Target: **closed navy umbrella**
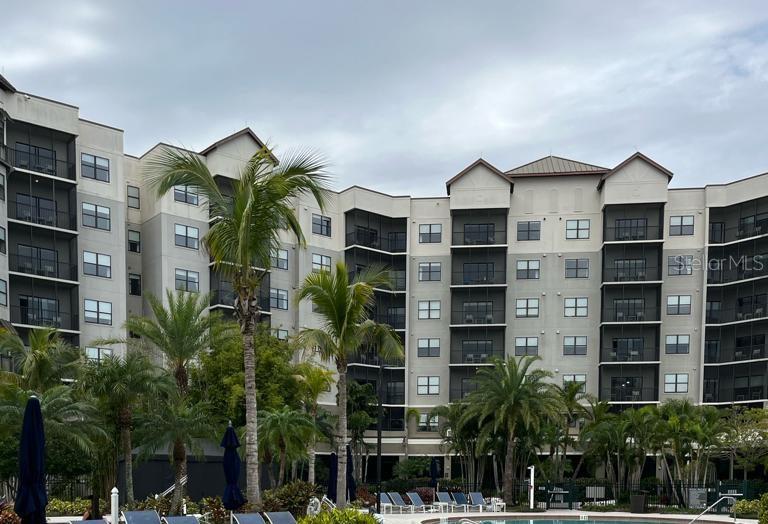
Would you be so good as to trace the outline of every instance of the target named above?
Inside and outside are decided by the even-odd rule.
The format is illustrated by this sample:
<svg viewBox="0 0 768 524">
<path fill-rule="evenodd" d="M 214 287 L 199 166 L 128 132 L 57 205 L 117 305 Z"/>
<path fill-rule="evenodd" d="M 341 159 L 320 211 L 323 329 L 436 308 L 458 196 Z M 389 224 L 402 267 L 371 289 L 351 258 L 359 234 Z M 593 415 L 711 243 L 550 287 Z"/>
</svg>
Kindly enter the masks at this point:
<svg viewBox="0 0 768 524">
<path fill-rule="evenodd" d="M 330 461 L 328 482 L 327 497 L 335 503 L 337 498 L 337 490 L 338 468 L 338 458 L 336 453 L 331 453 L 330 457 Z"/>
<path fill-rule="evenodd" d="M 436 457 L 432 457 L 430 464 L 429 475 L 430 473 L 430 487 L 436 488 L 437 486 L 439 473 L 438 468 L 438 462 Z"/>
<path fill-rule="evenodd" d="M 352 455 L 350 446 L 348 445 L 346 448 L 347 456 L 346 477 L 347 487 L 348 501 L 351 502 L 356 500 L 356 493 L 357 489 L 356 484 L 354 477 L 354 467 L 352 459 Z"/>
<path fill-rule="evenodd" d="M 48 502 L 45 484 L 45 439 L 42 415 L 39 400 L 33 396 L 28 401 L 25 409 L 19 448 L 19 481 L 14 510 L 22 518 L 22 524 L 46 524 L 45 508 Z"/>
<path fill-rule="evenodd" d="M 237 449 L 240 444 L 234 429 L 230 423 L 226 431 L 222 440 L 221 445 L 224 449 L 223 465 L 226 485 L 222 499 L 222 503 L 226 509 L 234 510 L 242 506 L 246 501 L 238 485 L 241 461 Z"/>
</svg>

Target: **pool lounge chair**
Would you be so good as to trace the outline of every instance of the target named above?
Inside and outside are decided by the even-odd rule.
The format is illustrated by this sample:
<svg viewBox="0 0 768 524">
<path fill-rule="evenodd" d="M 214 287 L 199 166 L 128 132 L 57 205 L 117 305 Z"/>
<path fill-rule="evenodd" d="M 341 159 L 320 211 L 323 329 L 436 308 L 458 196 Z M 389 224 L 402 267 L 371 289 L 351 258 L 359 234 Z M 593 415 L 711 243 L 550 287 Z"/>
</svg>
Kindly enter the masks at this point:
<svg viewBox="0 0 768 524">
<path fill-rule="evenodd" d="M 146 510 L 144 511 L 128 511 L 122 512 L 123 519 L 126 524 L 161 524 L 160 518 L 158 514 L 155 510 Z"/>
<path fill-rule="evenodd" d="M 463 506 L 458 506 L 452 498 L 448 492 L 437 492 L 436 494 L 437 500 L 435 504 L 440 510 L 442 512 L 447 512 L 454 511 L 458 509 L 466 510 Z"/>
<path fill-rule="evenodd" d="M 406 504 L 404 500 L 401 495 L 397 492 L 388 492 L 387 494 L 392 501 L 395 506 L 399 508 L 401 512 L 405 512 L 414 513 L 418 508 L 411 504 Z M 423 507 L 419 510 L 424 511 Z"/>
<path fill-rule="evenodd" d="M 484 505 L 480 505 L 471 503 L 463 492 L 453 492 L 453 497 L 457 506 L 462 506 L 464 509 L 464 511 L 472 511 L 476 510 L 482 513 Z"/>
<path fill-rule="evenodd" d="M 387 494 L 388 493 L 381 492 L 379 495 L 379 500 L 382 514 L 386 514 L 389 509 L 389 513 L 393 513 L 395 508 L 397 508 L 399 513 L 402 513 L 402 508 L 395 505 Z"/>
<path fill-rule="evenodd" d="M 498 511 L 502 511 L 506 510 L 506 503 L 500 500 L 490 499 L 490 503 L 486 503 L 484 498 L 481 492 L 469 492 L 469 500 L 471 504 L 475 504 L 483 507 L 484 510 L 493 512 Z"/>
<path fill-rule="evenodd" d="M 281 512 L 265 512 L 264 514 L 270 524 L 296 524 L 297 522 L 293 515 L 290 512 L 285 511 Z"/>
<path fill-rule="evenodd" d="M 440 511 L 434 506 L 425 504 L 417 492 L 407 492 L 406 495 L 410 500 L 412 504 L 416 510 L 420 510 L 426 512 L 433 512 Z"/>
<path fill-rule="evenodd" d="M 76 520 L 70 521 L 70 524 L 107 524 L 104 518 L 101 519 L 94 519 L 80 520 Z"/>
<path fill-rule="evenodd" d="M 199 524 L 199 521 L 197 517 L 190 515 L 185 516 L 172 516 L 162 517 L 161 520 L 162 524 Z"/>
<path fill-rule="evenodd" d="M 231 513 L 231 524 L 266 524 L 262 516 L 258 513 Z"/>
</svg>

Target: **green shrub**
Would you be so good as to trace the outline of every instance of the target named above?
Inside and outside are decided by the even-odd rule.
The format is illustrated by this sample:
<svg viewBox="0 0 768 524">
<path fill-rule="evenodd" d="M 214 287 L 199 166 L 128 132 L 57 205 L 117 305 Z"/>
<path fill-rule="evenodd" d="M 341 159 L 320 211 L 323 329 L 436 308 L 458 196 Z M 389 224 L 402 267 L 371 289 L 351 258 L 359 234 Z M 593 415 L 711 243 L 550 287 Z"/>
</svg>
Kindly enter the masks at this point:
<svg viewBox="0 0 768 524">
<path fill-rule="evenodd" d="M 155 510 L 160 516 L 167 516 L 169 513 L 171 505 L 171 499 L 167 497 L 159 497 L 149 496 L 145 499 L 140 501 L 136 501 L 132 504 L 126 505 L 126 508 L 132 511 L 136 511 Z"/>
<path fill-rule="evenodd" d="M 297 518 L 306 514 L 306 509 L 310 499 L 313 497 L 318 496 L 320 492 L 317 486 L 303 481 L 297 480 L 272 490 L 265 491 L 263 495 L 262 508 L 263 511 L 289 511 Z"/>
<path fill-rule="evenodd" d="M 13 506 L 10 502 L 0 501 L 0 524 L 20 524 L 21 520 L 19 516 L 13 511 Z"/>
<path fill-rule="evenodd" d="M 758 515 L 760 507 L 760 500 L 756 499 L 754 500 L 739 500 L 734 503 L 732 512 L 738 517 L 747 518 L 754 518 Z"/>
<path fill-rule="evenodd" d="M 322 512 L 315 516 L 305 516 L 299 519 L 298 524 L 376 524 L 375 518 L 370 513 L 364 513 L 352 508 L 348 508 L 341 510 L 335 509 L 331 511 Z"/>
<path fill-rule="evenodd" d="M 91 499 L 86 499 L 78 498 L 71 501 L 54 498 L 50 498 L 46 510 L 46 514 L 49 516 L 81 516 L 91 507 Z M 100 499 L 99 506 L 102 512 L 106 512 L 107 505 L 105 501 L 101 500 Z"/>
<path fill-rule="evenodd" d="M 200 502 L 200 512 L 208 515 L 207 520 L 209 524 L 225 524 L 230 521 L 229 512 L 223 505 L 221 498 L 217 496 L 218 497 L 209 497 L 203 498 Z"/>
<path fill-rule="evenodd" d="M 768 524 L 768 493 L 764 493 L 759 500 L 758 513 L 757 511 L 758 520 L 759 524 Z"/>
<path fill-rule="evenodd" d="M 402 479 L 423 478 L 428 475 L 431 458 L 427 457 L 408 457 L 410 458 L 398 462 L 393 469 L 393 476 Z"/>
</svg>

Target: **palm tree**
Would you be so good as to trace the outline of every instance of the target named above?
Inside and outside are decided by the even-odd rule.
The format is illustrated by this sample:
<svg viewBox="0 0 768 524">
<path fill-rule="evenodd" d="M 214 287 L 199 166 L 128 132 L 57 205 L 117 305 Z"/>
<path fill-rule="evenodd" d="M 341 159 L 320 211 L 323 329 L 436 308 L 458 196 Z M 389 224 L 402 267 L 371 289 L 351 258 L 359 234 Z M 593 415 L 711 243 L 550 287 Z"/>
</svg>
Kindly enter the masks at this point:
<svg viewBox="0 0 768 524">
<path fill-rule="evenodd" d="M 404 455 L 405 460 L 407 460 L 409 456 L 409 437 L 410 423 L 413 421 L 418 421 L 420 414 L 419 410 L 415 408 L 408 408 L 405 412 L 405 422 L 404 420 L 405 430 L 403 439 Z"/>
<path fill-rule="evenodd" d="M 333 382 L 333 374 L 331 371 L 319 366 L 314 365 L 308 362 L 302 362 L 296 368 L 298 381 L 304 406 L 314 425 L 318 428 L 319 397 L 325 392 L 329 390 Z M 308 475 L 308 482 L 313 484 L 315 483 L 316 459 L 316 450 L 317 436 L 319 432 L 315 432 L 309 439 L 308 452 L 309 456 Z"/>
<path fill-rule="evenodd" d="M 477 389 L 468 395 L 467 402 L 469 406 L 467 416 L 476 416 L 484 439 L 490 438 L 494 433 L 504 433 L 507 439 L 503 485 L 503 494 L 508 503 L 512 503 L 516 444 L 519 437 L 518 432 L 538 432 L 547 421 L 556 419 L 561 410 L 561 406 L 551 384 L 544 382 L 553 375 L 542 369 L 529 369 L 539 357 L 523 357 L 518 361 L 513 356 L 505 360 L 496 360 L 492 367 L 484 368 L 478 371 L 476 379 Z"/>
<path fill-rule="evenodd" d="M 95 397 L 104 408 L 114 419 L 123 453 L 126 494 L 127 503 L 132 503 L 134 499 L 132 461 L 132 449 L 133 413 L 141 399 L 152 398 L 169 385 L 167 380 L 163 380 L 168 376 L 162 374 L 162 369 L 154 365 L 144 353 L 139 351 L 129 351 L 124 359 L 111 356 L 98 363 L 86 366 L 80 387 Z"/>
<path fill-rule="evenodd" d="M 216 426 L 210 415 L 212 407 L 203 402 L 195 403 L 178 391 L 172 391 L 163 401 L 155 404 L 157 408 L 138 414 L 137 419 L 139 428 L 137 432 L 139 439 L 144 445 L 141 452 L 141 457 L 148 457 L 160 449 L 165 447 L 171 460 L 174 471 L 174 489 L 171 503 L 170 514 L 179 514 L 181 507 L 184 490 L 183 478 L 187 473 L 187 449 L 196 454 L 202 454 L 201 440 L 213 438 Z"/>
<path fill-rule="evenodd" d="M 258 462 L 257 411 L 253 333 L 260 316 L 258 294 L 265 272 L 263 268 L 269 267 L 271 253 L 278 245 L 279 232 L 286 229 L 295 235 L 300 246 L 305 244 L 303 233 L 293 206 L 296 200 L 305 195 L 312 195 L 321 209 L 325 206 L 327 184 L 324 162 L 314 154 L 302 153 L 287 157 L 279 164 L 266 146 L 251 158 L 240 173 L 239 179 L 231 181 L 231 194 L 223 192 L 201 157 L 192 153 L 166 148 L 156 157 L 148 162 L 148 177 L 161 197 L 178 184 L 195 188 L 208 205 L 212 219 L 208 233 L 203 238 L 203 244 L 213 261 L 215 269 L 231 280 L 235 293 L 234 314 L 239 323 L 243 341 L 246 411 L 246 469 L 248 498 L 253 503 L 261 503 Z"/>
<path fill-rule="evenodd" d="M 82 354 L 62 338 L 56 330 L 47 328 L 29 330 L 29 340 L 28 345 L 13 331 L 5 329 L 0 329 L 0 350 L 11 353 L 18 366 L 19 374 L 0 370 L 0 378 L 3 382 L 15 384 L 26 389 L 42 392 L 50 388 L 61 385 L 63 379 L 75 379 L 83 362 Z"/>
<path fill-rule="evenodd" d="M 286 465 L 289 457 L 295 457 L 302 456 L 306 451 L 306 442 L 314 438 L 315 428 L 312 420 L 308 415 L 284 405 L 281 409 L 273 411 L 267 411 L 263 413 L 259 423 L 260 437 L 266 448 L 270 449 L 273 455 L 277 453 L 279 460 L 278 486 L 282 485 L 285 479 Z"/>
<path fill-rule="evenodd" d="M 302 347 L 317 347 L 322 357 L 335 362 L 338 376 L 337 388 L 338 422 L 337 454 L 339 471 L 345 471 L 347 459 L 346 455 L 347 435 L 347 366 L 350 358 L 358 354 L 364 346 L 374 347 L 383 358 L 402 357 L 403 351 L 400 339 L 390 326 L 379 324 L 369 318 L 369 311 L 375 305 L 374 288 L 389 286 L 389 272 L 376 268 L 370 268 L 355 275 L 351 281 L 345 264 L 339 260 L 333 273 L 324 271 L 308 274 L 298 292 L 297 300 L 311 299 L 324 322 L 320 329 L 306 329 L 300 332 L 297 338 L 298 345 Z M 342 508 L 346 503 L 346 475 L 338 474 L 337 495 Z"/>
<path fill-rule="evenodd" d="M 561 435 L 561 450 L 562 454 L 557 462 L 555 475 L 557 479 L 563 480 L 565 472 L 565 463 L 568 446 L 572 447 L 575 440 L 570 434 L 570 428 L 579 418 L 584 416 L 586 412 L 586 408 L 582 403 L 589 399 L 588 395 L 582 391 L 584 384 L 577 382 L 569 382 L 560 387 L 556 387 L 556 392 L 558 396 L 563 410 L 562 417 L 562 425 L 560 429 Z"/>
</svg>

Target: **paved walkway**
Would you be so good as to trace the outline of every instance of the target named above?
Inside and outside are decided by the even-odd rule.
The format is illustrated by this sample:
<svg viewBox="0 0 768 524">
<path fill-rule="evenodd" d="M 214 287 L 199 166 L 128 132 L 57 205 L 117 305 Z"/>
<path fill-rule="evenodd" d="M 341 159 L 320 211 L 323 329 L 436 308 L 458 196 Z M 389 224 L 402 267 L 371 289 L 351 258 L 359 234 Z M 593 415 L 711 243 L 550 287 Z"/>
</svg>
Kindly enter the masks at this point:
<svg viewBox="0 0 768 524">
<path fill-rule="evenodd" d="M 687 524 L 697 515 L 651 513 L 639 514 L 624 512 L 586 512 L 575 510 L 550 510 L 545 512 L 519 513 L 503 513 L 475 512 L 463 513 L 459 512 L 449 513 L 384 514 L 384 524 L 418 524 L 428 521 L 438 524 L 444 519 L 455 522 L 463 518 L 467 518 L 479 523 L 487 521 L 522 520 L 579 520 L 582 515 L 586 515 L 589 520 L 628 520 L 678 523 Z M 709 514 L 696 521 L 700 523 L 756 524 L 757 520 L 740 518 L 736 520 L 726 515 L 719 515 Z"/>
</svg>

